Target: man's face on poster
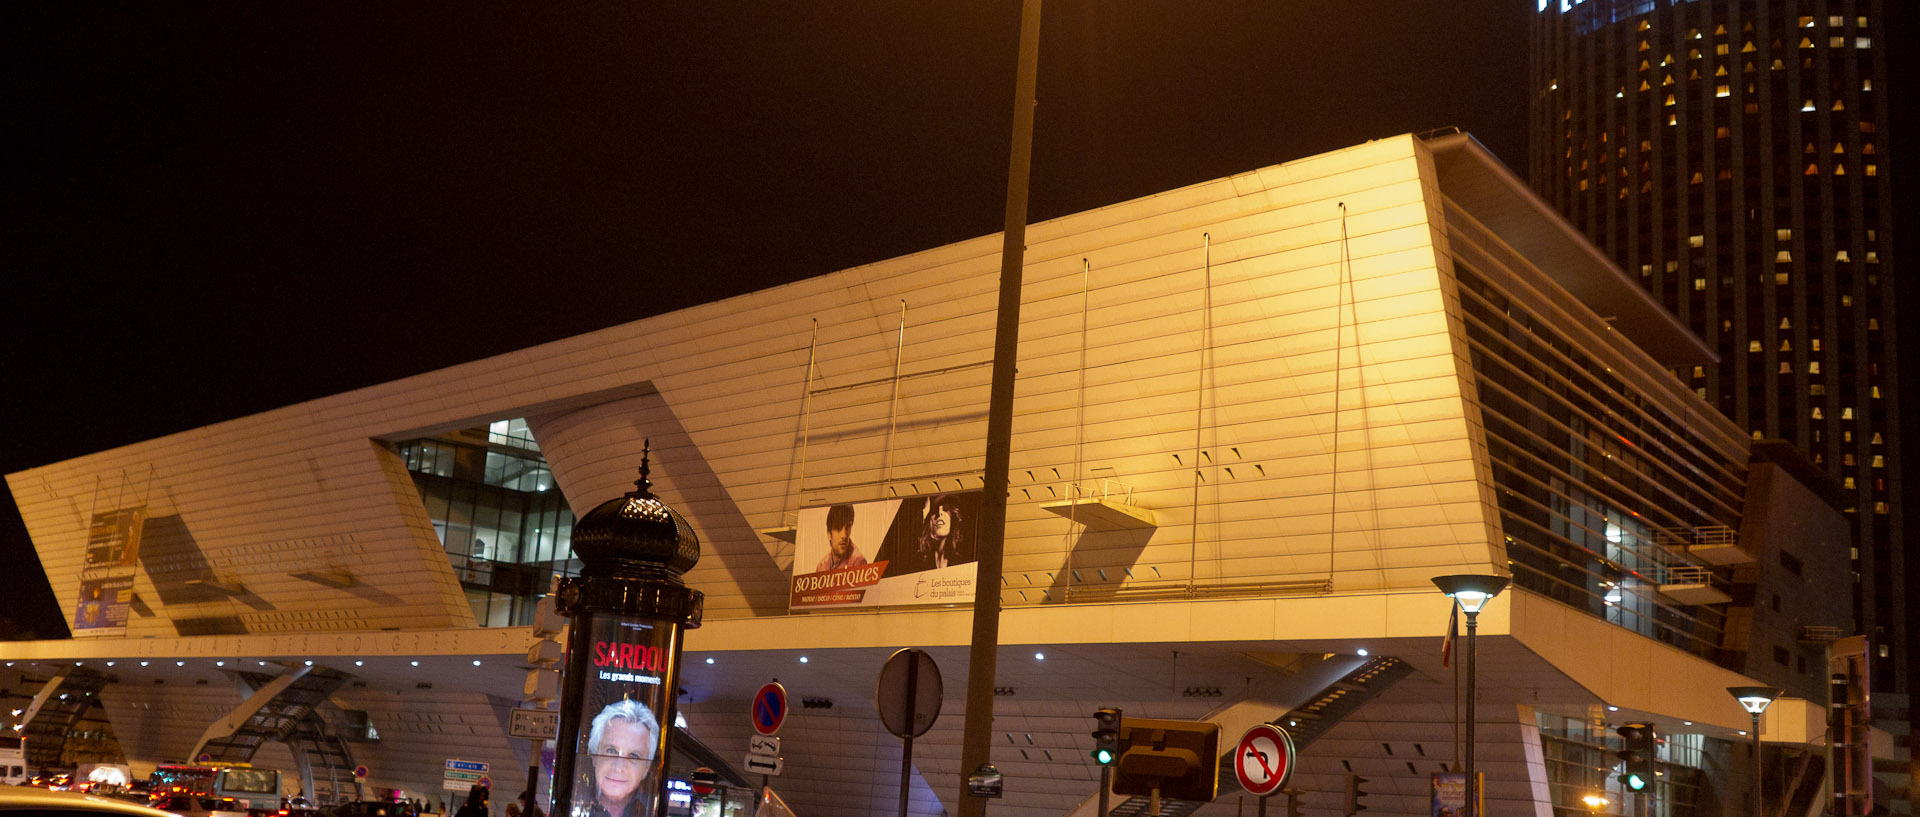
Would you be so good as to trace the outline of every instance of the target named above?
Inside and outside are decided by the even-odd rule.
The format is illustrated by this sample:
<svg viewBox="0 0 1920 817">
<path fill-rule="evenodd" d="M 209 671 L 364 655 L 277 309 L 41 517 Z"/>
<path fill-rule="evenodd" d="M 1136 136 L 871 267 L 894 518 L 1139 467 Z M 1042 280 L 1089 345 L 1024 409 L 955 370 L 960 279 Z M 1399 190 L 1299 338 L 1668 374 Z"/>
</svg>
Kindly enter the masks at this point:
<svg viewBox="0 0 1920 817">
<path fill-rule="evenodd" d="M 593 756 L 596 790 L 596 796 L 609 812 L 617 816 L 636 793 L 650 765 L 653 737 L 645 727 L 625 720 L 612 720 L 606 724 L 600 745 L 594 749 Z"/>
<path fill-rule="evenodd" d="M 828 533 L 831 552 L 835 560 L 844 560 L 850 555 L 853 545 L 851 538 L 851 525 L 840 528 L 829 528 Z"/>
</svg>

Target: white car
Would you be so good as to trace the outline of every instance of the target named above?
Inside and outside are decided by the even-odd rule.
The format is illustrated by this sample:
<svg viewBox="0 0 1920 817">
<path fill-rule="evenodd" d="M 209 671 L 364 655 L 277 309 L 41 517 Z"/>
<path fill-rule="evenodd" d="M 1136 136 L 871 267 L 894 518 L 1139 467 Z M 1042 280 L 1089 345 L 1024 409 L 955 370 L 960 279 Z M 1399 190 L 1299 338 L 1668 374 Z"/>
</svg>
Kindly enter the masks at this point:
<svg viewBox="0 0 1920 817">
<path fill-rule="evenodd" d="M 38 817 L 174 817 L 173 813 L 118 799 L 67 791 L 57 791 L 33 787 L 0 785 L 0 817 L 12 817 L 16 815 Z"/>
</svg>

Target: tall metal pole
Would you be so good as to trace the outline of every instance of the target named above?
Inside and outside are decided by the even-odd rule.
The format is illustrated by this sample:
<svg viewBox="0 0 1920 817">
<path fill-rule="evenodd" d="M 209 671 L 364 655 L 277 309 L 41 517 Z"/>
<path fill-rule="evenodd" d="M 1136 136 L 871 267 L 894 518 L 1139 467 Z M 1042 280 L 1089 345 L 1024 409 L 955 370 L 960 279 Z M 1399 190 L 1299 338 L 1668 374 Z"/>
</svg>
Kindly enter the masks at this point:
<svg viewBox="0 0 1920 817">
<path fill-rule="evenodd" d="M 974 770 L 989 761 L 997 661 L 1000 591 L 1010 464 L 1011 428 L 1017 355 L 1040 26 L 1041 0 L 1023 0 L 1007 191 L 1003 249 L 983 480 L 983 503 L 979 541 L 958 802 L 959 817 L 984 817 L 986 801 L 970 793 L 966 781 Z"/>
<path fill-rule="evenodd" d="M 1476 753 L 1475 734 L 1476 717 L 1475 713 L 1476 683 L 1475 665 L 1476 653 L 1477 610 L 1467 611 L 1467 634 L 1466 667 L 1467 691 L 1465 709 L 1465 763 L 1467 803 L 1465 809 L 1466 817 L 1479 817 L 1479 793 L 1478 781 L 1475 771 L 1475 757 Z"/>
<path fill-rule="evenodd" d="M 898 812 L 899 817 L 908 817 L 911 781 L 914 716 L 918 708 L 917 685 L 919 664 L 919 660 L 908 660 L 906 664 L 906 693 L 904 697 L 907 702 L 905 722 L 906 727 L 903 731 L 903 754 L 901 767 Z"/>
<path fill-rule="evenodd" d="M 1754 817 L 1764 817 L 1764 808 L 1763 804 L 1764 788 L 1763 765 L 1761 758 L 1760 717 L 1759 711 L 1751 713 L 1753 745 L 1752 749 L 1755 760 L 1754 801 Z"/>
</svg>

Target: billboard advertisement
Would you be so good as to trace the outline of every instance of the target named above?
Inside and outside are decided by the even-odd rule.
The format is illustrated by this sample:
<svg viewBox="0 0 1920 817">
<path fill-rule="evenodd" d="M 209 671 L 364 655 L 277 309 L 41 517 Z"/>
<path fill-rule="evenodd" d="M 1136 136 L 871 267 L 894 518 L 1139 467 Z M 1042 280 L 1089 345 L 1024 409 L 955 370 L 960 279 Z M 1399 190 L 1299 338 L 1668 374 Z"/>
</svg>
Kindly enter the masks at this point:
<svg viewBox="0 0 1920 817">
<path fill-rule="evenodd" d="M 792 610 L 838 609 L 905 605 L 971 603 L 978 569 L 975 563 L 982 492 L 973 491 L 830 505 L 801 509 L 797 524 L 790 604 Z"/>
<path fill-rule="evenodd" d="M 89 526 L 78 598 L 71 630 L 76 637 L 118 635 L 124 634 L 133 593 L 134 576 L 138 565 L 141 535 L 144 526 L 145 506 L 94 513 Z"/>
<path fill-rule="evenodd" d="M 573 757 L 569 817 L 651 817 L 664 812 L 662 798 L 668 758 L 663 720 L 668 723 L 673 714 L 667 680 L 678 657 L 677 628 L 656 622 L 607 616 L 591 618 L 588 652 L 571 663 L 584 674 L 584 694 L 574 701 L 578 738 Z"/>
</svg>

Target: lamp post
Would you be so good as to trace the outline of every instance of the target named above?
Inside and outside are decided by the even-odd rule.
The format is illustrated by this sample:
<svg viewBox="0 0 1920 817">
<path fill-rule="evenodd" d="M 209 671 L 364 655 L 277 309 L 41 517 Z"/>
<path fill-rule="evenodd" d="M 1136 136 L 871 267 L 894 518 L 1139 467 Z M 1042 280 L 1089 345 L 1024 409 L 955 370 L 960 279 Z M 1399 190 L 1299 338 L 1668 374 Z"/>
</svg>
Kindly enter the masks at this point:
<svg viewBox="0 0 1920 817">
<path fill-rule="evenodd" d="M 1436 577 L 1432 580 L 1441 592 L 1453 600 L 1467 617 L 1465 742 L 1466 808 L 1464 817 L 1479 817 L 1479 789 L 1475 769 L 1475 664 L 1477 615 L 1486 603 L 1509 585 L 1510 578 L 1494 575 L 1460 574 Z"/>
<path fill-rule="evenodd" d="M 1778 688 L 1763 686 L 1734 686 L 1726 689 L 1750 715 L 1755 771 L 1753 796 L 1755 817 L 1763 817 L 1763 765 L 1761 759 L 1760 716 L 1784 691 Z"/>
</svg>

